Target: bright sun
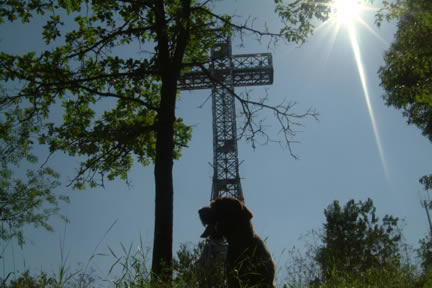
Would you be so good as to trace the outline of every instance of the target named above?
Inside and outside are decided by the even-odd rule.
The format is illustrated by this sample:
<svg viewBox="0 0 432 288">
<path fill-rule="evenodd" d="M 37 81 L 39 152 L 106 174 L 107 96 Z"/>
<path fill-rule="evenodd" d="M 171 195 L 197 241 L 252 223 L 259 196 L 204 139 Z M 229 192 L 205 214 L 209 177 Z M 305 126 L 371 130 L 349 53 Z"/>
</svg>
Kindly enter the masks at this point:
<svg viewBox="0 0 432 288">
<path fill-rule="evenodd" d="M 355 19 L 359 17 L 359 15 L 361 8 L 359 1 L 360 0 L 335 0 L 332 5 L 332 9 L 335 17 L 339 24 L 343 24 L 347 25 L 352 23 Z"/>
</svg>

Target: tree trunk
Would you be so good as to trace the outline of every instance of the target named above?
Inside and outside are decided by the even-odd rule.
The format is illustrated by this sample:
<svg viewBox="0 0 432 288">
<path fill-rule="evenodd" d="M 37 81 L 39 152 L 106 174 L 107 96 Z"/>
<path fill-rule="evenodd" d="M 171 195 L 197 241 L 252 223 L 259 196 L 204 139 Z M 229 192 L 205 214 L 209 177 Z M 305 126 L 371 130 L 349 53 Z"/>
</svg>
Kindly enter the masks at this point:
<svg viewBox="0 0 432 288">
<path fill-rule="evenodd" d="M 162 81 L 161 100 L 157 130 L 155 169 L 154 171 L 156 192 L 155 199 L 155 218 L 153 251 L 152 266 L 152 282 L 159 280 L 165 283 L 169 282 L 172 274 L 171 270 L 173 233 L 173 178 L 172 173 L 173 165 L 174 135 L 175 108 L 176 94 L 176 82 L 169 79 Z M 173 74 L 170 78 L 177 79 Z"/>
<path fill-rule="evenodd" d="M 173 178 L 172 174 L 174 154 L 174 137 L 175 109 L 177 89 L 177 80 L 180 74 L 181 67 L 186 47 L 189 37 L 188 25 L 182 25 L 189 22 L 191 0 L 182 0 L 182 19 L 178 20 L 179 34 L 178 38 L 175 44 L 172 48 L 174 53 L 170 53 L 170 48 L 167 31 L 167 23 L 165 17 L 165 12 L 164 1 L 155 1 L 154 7 L 157 36 L 157 45 L 159 69 L 162 84 L 161 91 L 161 100 L 158 114 L 155 167 L 155 184 L 156 188 L 155 205 L 155 220 L 152 265 L 152 282 L 153 286 L 158 286 L 157 284 L 160 280 L 165 287 L 169 286 L 172 276 L 172 253 L 173 231 Z"/>
</svg>

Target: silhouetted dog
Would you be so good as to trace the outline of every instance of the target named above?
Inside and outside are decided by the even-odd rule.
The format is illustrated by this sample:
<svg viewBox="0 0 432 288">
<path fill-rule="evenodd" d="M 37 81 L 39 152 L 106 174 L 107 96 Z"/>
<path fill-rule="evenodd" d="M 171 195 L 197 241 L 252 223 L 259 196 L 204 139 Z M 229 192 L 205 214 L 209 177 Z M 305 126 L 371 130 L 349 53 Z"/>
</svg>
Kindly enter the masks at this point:
<svg viewBox="0 0 432 288">
<path fill-rule="evenodd" d="M 228 241 L 228 249 L 226 259 L 226 268 L 228 288 L 244 287 L 269 288 L 274 287 L 275 266 L 270 254 L 266 247 L 264 242 L 254 231 L 251 221 L 253 214 L 242 202 L 235 198 L 229 197 L 223 197 L 212 201 L 209 206 L 201 208 L 199 211 L 200 220 L 207 227 L 201 237 L 213 237 L 218 238 L 223 236 Z"/>
</svg>

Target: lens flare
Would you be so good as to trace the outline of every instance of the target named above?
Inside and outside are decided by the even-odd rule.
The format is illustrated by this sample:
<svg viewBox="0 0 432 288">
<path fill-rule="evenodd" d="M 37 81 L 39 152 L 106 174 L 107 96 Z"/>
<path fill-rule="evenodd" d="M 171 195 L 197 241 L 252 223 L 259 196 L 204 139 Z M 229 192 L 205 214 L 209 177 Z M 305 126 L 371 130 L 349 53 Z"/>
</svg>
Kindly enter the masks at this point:
<svg viewBox="0 0 432 288">
<path fill-rule="evenodd" d="M 386 178 L 389 179 L 389 175 L 384 153 L 382 146 L 377 124 L 374 114 L 373 108 L 371 104 L 370 98 L 367 85 L 365 72 L 364 71 L 364 67 L 362 62 L 360 50 L 356 35 L 356 33 L 352 23 L 348 25 L 347 24 L 348 32 L 352 48 L 360 79 L 361 83 L 371 122 L 376 142 L 377 147 Z"/>
</svg>

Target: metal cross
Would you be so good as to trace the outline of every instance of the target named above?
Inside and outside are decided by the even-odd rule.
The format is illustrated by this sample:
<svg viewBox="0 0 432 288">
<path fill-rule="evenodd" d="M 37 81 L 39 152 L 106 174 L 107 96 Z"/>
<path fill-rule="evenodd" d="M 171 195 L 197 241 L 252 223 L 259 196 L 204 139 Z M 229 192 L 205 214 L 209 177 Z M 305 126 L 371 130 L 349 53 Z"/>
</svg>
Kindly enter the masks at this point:
<svg viewBox="0 0 432 288">
<path fill-rule="evenodd" d="M 186 72 L 182 78 L 178 81 L 178 88 L 182 90 L 212 89 L 213 139 L 213 167 L 214 171 L 212 187 L 211 200 L 225 196 L 231 196 L 241 200 L 245 200 L 243 194 L 240 181 L 238 156 L 235 107 L 235 99 L 233 93 L 234 87 L 262 85 L 268 85 L 273 83 L 273 76 L 272 55 L 268 53 L 252 54 L 232 55 L 232 48 L 230 38 L 217 39 L 211 50 L 211 56 L 209 62 L 200 67 L 193 67 L 192 71 Z"/>
</svg>

